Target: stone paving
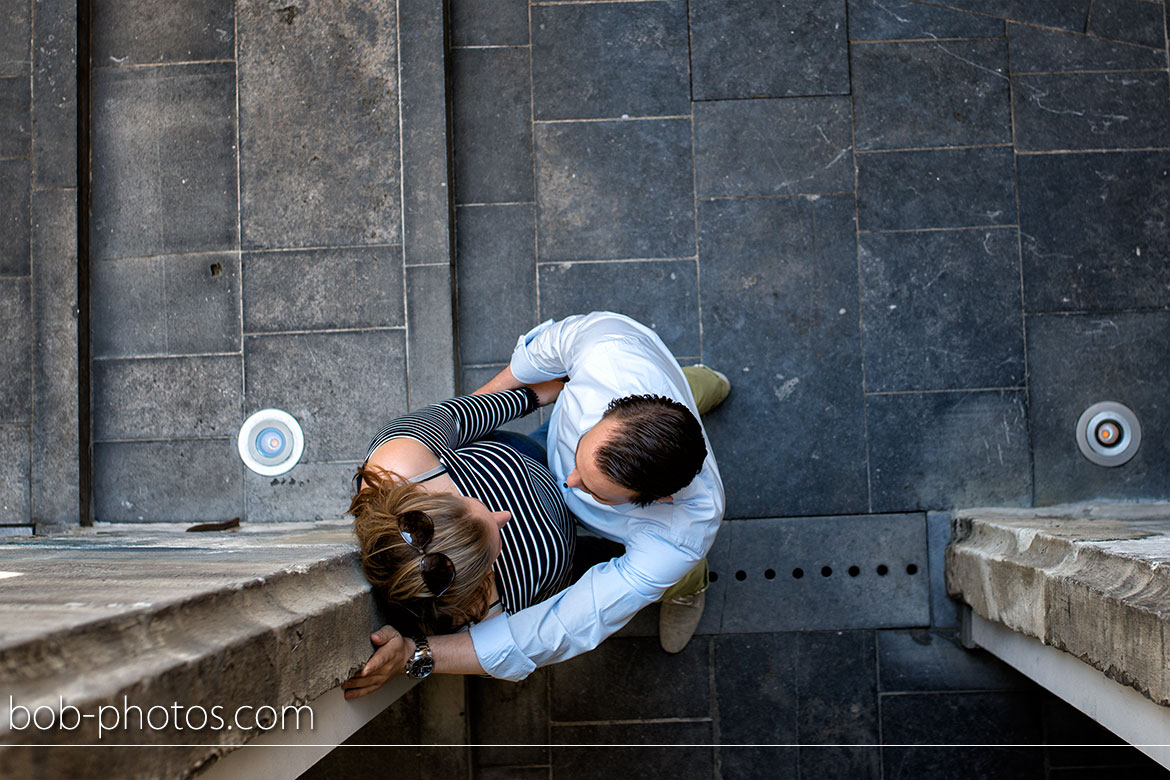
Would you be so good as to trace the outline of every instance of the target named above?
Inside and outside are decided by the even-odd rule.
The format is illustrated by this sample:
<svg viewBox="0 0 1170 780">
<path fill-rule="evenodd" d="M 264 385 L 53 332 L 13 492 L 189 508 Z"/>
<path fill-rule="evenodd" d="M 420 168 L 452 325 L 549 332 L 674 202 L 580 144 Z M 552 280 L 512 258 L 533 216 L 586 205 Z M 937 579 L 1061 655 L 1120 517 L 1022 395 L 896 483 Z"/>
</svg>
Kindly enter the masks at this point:
<svg viewBox="0 0 1170 780">
<path fill-rule="evenodd" d="M 683 362 L 704 360 L 732 376 L 734 394 L 705 420 L 728 487 L 730 518 L 710 558 L 717 576 L 699 637 L 677 658 L 659 652 L 652 610 L 590 655 L 539 672 L 520 685 L 470 680 L 472 742 L 476 777 L 526 777 L 967 777 L 1164 776 L 1134 751 L 1045 748 L 913 749 L 914 743 L 1111 743 L 1115 739 L 987 656 L 958 649 L 955 609 L 942 592 L 942 554 L 950 507 L 1165 497 L 1167 446 L 1159 441 L 1130 470 L 1096 470 L 1079 456 L 1070 435 L 1082 407 L 1108 395 L 1140 409 L 1151 426 L 1166 429 L 1160 372 L 1168 364 L 1170 100 L 1161 2 L 996 3 L 679 1 L 596 3 L 454 1 L 451 5 L 458 308 L 463 389 L 471 390 L 505 364 L 517 334 L 544 319 L 597 308 L 620 310 L 653 325 Z M 541 747 L 548 743 L 684 744 L 669 751 Z"/>
</svg>

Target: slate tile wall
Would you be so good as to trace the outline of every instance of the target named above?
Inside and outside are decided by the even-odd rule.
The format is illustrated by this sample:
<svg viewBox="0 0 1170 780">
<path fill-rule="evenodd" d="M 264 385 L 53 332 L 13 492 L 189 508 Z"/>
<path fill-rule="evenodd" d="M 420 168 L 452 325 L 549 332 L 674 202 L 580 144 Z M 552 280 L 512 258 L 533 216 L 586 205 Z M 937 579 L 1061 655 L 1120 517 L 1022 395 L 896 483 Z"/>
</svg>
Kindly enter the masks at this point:
<svg viewBox="0 0 1170 780">
<path fill-rule="evenodd" d="M 96 516 L 99 520 L 217 520 L 239 515 L 249 521 L 339 519 L 348 501 L 348 479 L 376 428 L 411 406 L 449 395 L 456 366 L 442 367 L 442 355 L 452 355 L 444 117 L 429 90 L 442 89 L 442 70 L 428 66 L 426 47 L 442 46 L 441 18 L 415 3 L 305 3 L 279 8 L 260 2 L 182 2 L 165 7 L 137 0 L 100 3 L 93 31 L 93 295 Z M 236 432 L 247 414 L 268 406 L 286 409 L 301 423 L 307 439 L 301 466 L 283 478 L 265 479 L 245 471 L 235 451 Z M 400 81 L 399 21 L 417 67 Z M 408 381 L 410 351 L 432 358 Z M 422 126 L 438 117 L 438 135 Z M 413 165 L 401 163 L 408 145 Z M 412 96 L 406 113 L 401 92 Z M 406 227 L 413 242 L 405 252 Z"/>
<path fill-rule="evenodd" d="M 0 210 L 0 401 L 0 525 L 5 535 L 30 534 L 34 523 L 46 525 L 76 524 L 79 515 L 78 470 L 77 333 L 76 190 L 76 4 L 54 0 L 13 0 L 0 13 Z"/>
</svg>

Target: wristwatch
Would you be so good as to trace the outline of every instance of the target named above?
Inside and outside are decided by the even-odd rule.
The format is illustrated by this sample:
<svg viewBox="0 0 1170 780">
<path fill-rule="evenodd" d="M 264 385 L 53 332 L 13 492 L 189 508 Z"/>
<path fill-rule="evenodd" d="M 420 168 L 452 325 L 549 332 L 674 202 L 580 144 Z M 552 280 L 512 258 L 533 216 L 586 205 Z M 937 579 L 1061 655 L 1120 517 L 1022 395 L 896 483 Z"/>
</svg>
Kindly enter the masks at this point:
<svg viewBox="0 0 1170 780">
<path fill-rule="evenodd" d="M 434 667 L 434 660 L 426 636 L 411 637 L 416 647 L 415 651 L 405 664 L 405 673 L 412 678 L 423 679 L 430 675 Z"/>
</svg>

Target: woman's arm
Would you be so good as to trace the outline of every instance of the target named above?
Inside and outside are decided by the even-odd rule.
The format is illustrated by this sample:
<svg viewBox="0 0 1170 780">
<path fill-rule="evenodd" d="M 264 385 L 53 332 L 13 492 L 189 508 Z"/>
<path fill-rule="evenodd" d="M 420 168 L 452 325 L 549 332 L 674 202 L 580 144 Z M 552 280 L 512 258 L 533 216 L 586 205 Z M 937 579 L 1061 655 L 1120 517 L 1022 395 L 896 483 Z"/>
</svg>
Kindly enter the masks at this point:
<svg viewBox="0 0 1170 780">
<path fill-rule="evenodd" d="M 389 680 L 404 673 L 407 660 L 412 656 L 416 648 L 413 641 L 403 636 L 391 626 L 384 626 L 371 636 L 371 641 L 380 646 L 359 673 L 342 684 L 345 698 L 354 699 L 376 691 Z M 476 656 L 470 634 L 463 632 L 455 634 L 427 636 L 435 664 L 433 673 L 452 674 L 484 674 L 483 669 Z"/>
</svg>

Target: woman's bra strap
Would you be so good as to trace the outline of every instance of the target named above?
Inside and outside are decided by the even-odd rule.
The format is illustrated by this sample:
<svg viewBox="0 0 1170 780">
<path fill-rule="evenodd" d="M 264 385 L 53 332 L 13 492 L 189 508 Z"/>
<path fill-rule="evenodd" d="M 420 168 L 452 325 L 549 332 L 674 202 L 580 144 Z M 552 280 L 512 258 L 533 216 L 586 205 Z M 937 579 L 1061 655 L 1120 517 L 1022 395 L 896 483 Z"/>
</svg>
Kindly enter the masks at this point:
<svg viewBox="0 0 1170 780">
<path fill-rule="evenodd" d="M 414 477 L 407 480 L 412 483 L 421 483 L 427 481 L 444 473 L 447 471 L 447 467 L 441 463 L 440 465 Z"/>
</svg>

